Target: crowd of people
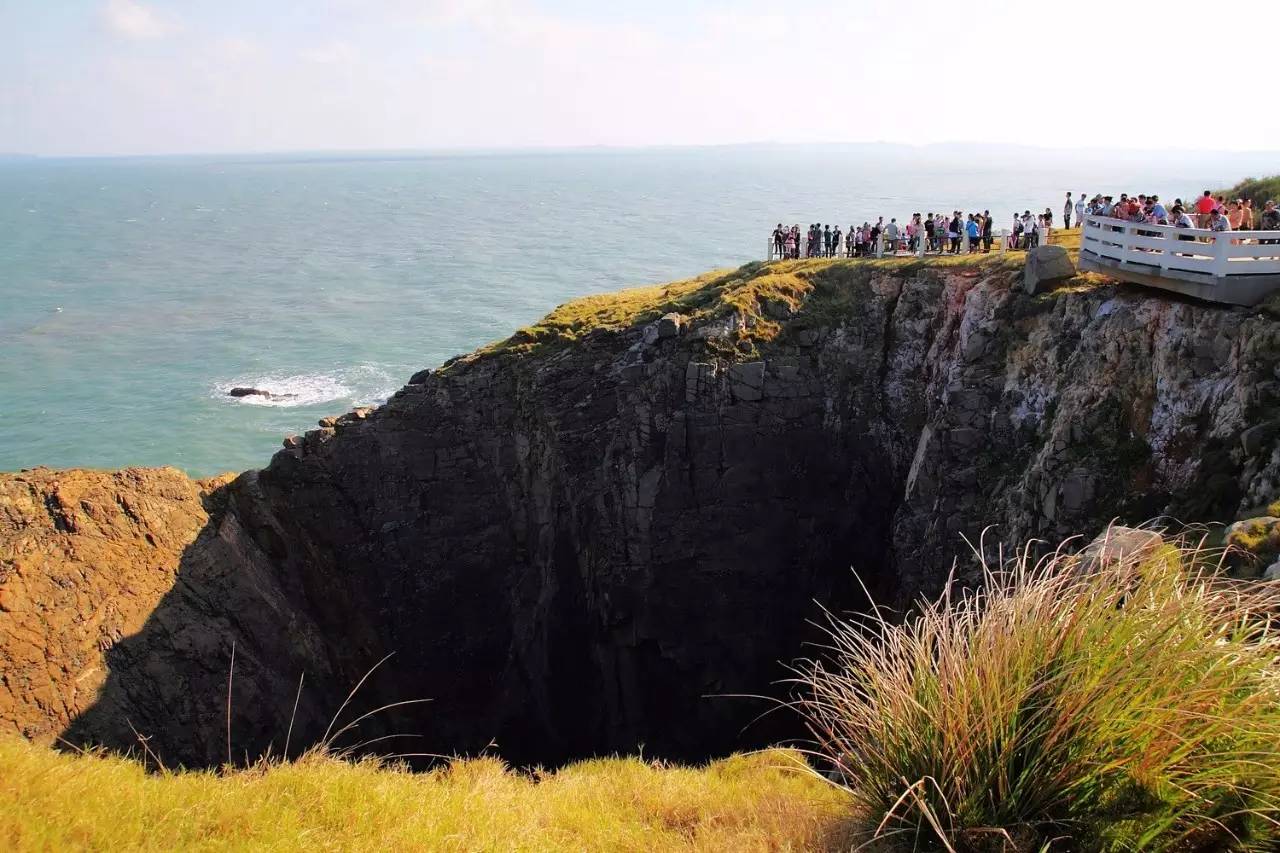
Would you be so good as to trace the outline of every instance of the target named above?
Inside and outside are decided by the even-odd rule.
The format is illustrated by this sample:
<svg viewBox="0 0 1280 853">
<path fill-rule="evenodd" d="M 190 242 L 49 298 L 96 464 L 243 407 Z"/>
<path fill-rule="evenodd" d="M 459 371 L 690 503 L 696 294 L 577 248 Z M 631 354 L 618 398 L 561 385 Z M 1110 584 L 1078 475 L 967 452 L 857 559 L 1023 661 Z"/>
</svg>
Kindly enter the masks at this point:
<svg viewBox="0 0 1280 853">
<path fill-rule="evenodd" d="M 1117 200 L 1114 196 L 1098 194 L 1087 202 L 1084 192 L 1074 201 L 1068 192 L 1063 213 L 1068 217 L 1074 211 L 1078 222 L 1082 222 L 1085 216 L 1100 216 L 1131 222 L 1224 232 L 1231 231 L 1280 230 L 1280 212 L 1275 201 L 1267 201 L 1262 211 L 1256 215 L 1252 200 L 1239 198 L 1230 200 L 1206 190 L 1190 204 L 1176 198 L 1167 208 L 1156 194 L 1131 196 L 1123 192 Z"/>
<path fill-rule="evenodd" d="M 964 213 L 958 210 L 948 214 L 914 214 L 901 225 L 896 218 L 852 225 L 845 231 L 838 225 L 814 223 L 802 230 L 801 226 L 777 224 L 771 236 L 771 258 L 852 258 L 900 252 L 942 254 L 990 252 L 997 237 L 990 212 Z M 1271 200 L 1256 215 L 1251 199 L 1228 200 L 1207 190 L 1188 205 L 1178 198 L 1167 208 L 1158 195 L 1096 195 L 1090 200 L 1083 191 L 1076 198 L 1068 191 L 1062 212 L 1062 228 L 1081 227 L 1086 216 L 1102 216 L 1126 221 L 1214 231 L 1280 230 L 1280 207 Z M 1042 214 L 1014 213 L 1012 226 L 1001 235 L 1009 249 L 1030 249 L 1047 242 L 1055 225 L 1053 211 L 1047 207 Z"/>
<path fill-rule="evenodd" d="M 814 223 L 803 231 L 799 225 L 785 226 L 779 222 L 772 233 L 773 258 L 862 257 L 878 254 L 894 254 L 900 251 L 915 253 L 952 254 L 990 252 L 994 242 L 993 223 L 990 211 L 969 214 L 954 210 L 950 215 L 929 213 L 924 215 L 917 213 L 901 224 L 893 217 L 886 223 L 881 216 L 874 224 L 866 221 L 861 226 L 852 225 L 845 231 L 838 225 Z"/>
</svg>

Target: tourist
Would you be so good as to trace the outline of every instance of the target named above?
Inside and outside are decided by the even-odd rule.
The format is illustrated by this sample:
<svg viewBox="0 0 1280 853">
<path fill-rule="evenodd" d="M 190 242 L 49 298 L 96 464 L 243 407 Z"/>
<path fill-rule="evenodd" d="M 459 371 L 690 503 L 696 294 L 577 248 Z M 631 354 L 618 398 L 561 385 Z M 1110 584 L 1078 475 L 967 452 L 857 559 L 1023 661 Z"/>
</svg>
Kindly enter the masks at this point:
<svg viewBox="0 0 1280 853">
<path fill-rule="evenodd" d="M 1203 194 L 1197 201 L 1195 205 L 1195 210 L 1197 215 L 1198 227 L 1203 228 L 1209 227 L 1212 212 L 1216 209 L 1216 205 L 1209 190 L 1204 190 Z"/>
<path fill-rule="evenodd" d="M 1085 193 L 1081 191 L 1074 207 L 1078 227 L 1082 228 L 1086 212 L 1086 208 Z"/>
<path fill-rule="evenodd" d="M 1280 231 L 1280 210 L 1274 200 L 1268 200 L 1265 204 L 1258 224 L 1259 230 L 1270 231 Z M 1259 241 L 1264 244 L 1271 245 L 1280 244 L 1280 239 L 1268 239 Z"/>
<path fill-rule="evenodd" d="M 1231 231 L 1236 231 L 1241 230 L 1241 226 L 1243 219 L 1243 205 L 1238 201 L 1230 201 L 1227 206 L 1227 216 Z"/>
<path fill-rule="evenodd" d="M 831 248 L 829 252 L 829 257 L 834 258 L 839 256 L 843 237 L 838 223 L 834 228 L 831 234 Z"/>
<path fill-rule="evenodd" d="M 1192 219 L 1181 206 L 1174 206 L 1172 213 L 1172 217 L 1171 225 L 1178 228 L 1193 229 L 1196 227 Z"/>
<path fill-rule="evenodd" d="M 792 258 L 796 257 L 798 238 L 798 226 L 788 230 L 784 238 L 784 246 L 787 258 Z"/>
<path fill-rule="evenodd" d="M 969 253 L 973 253 L 978 252 L 981 230 L 975 214 L 969 214 L 965 226 L 969 245 L 968 248 Z"/>
<path fill-rule="evenodd" d="M 891 254 L 896 253 L 898 245 L 899 227 L 896 222 L 896 218 L 891 218 L 890 223 L 885 227 L 883 232 L 885 237 L 886 245 L 886 250 Z"/>
<path fill-rule="evenodd" d="M 1215 207 L 1209 215 L 1209 230 L 1216 232 L 1226 232 L 1232 230 L 1227 216 L 1219 209 Z"/>
<path fill-rule="evenodd" d="M 1029 250 L 1035 248 L 1036 232 L 1036 223 L 1029 210 L 1025 210 L 1021 219 L 1023 248 Z"/>
<path fill-rule="evenodd" d="M 1168 225 L 1168 213 L 1166 209 L 1160 202 L 1158 195 L 1152 195 L 1149 198 L 1154 224 Z"/>
<path fill-rule="evenodd" d="M 1242 201 L 1242 217 L 1241 230 L 1250 231 L 1255 229 L 1255 220 L 1252 199 L 1246 199 Z"/>
<path fill-rule="evenodd" d="M 962 225 L 959 211 L 954 211 L 951 219 L 948 224 L 948 238 L 950 242 L 950 253 L 954 255 L 960 253 L 960 245 L 962 230 Z"/>
<path fill-rule="evenodd" d="M 984 210 L 982 217 L 982 229 L 983 253 L 989 253 L 991 249 L 993 241 L 993 223 L 989 210 Z"/>
<path fill-rule="evenodd" d="M 1073 202 L 1072 194 L 1067 191 L 1063 212 L 1063 229 L 1070 229 L 1071 225 L 1072 214 L 1075 210 L 1075 206 Z M 1077 217 L 1077 223 L 1081 218 Z"/>
</svg>

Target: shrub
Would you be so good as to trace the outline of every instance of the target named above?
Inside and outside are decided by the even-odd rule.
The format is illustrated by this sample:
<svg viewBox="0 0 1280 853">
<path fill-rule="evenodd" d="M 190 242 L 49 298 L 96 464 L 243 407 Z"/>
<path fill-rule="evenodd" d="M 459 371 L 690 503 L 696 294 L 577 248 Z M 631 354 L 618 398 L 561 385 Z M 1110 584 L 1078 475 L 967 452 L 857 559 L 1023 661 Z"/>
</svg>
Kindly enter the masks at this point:
<svg viewBox="0 0 1280 853">
<path fill-rule="evenodd" d="M 1038 562 L 1024 554 L 997 567 L 984 566 L 984 582 L 977 592 L 947 592 L 898 624 L 880 614 L 851 622 L 832 617 L 830 656 L 802 670 L 811 693 L 802 706 L 824 756 L 832 762 L 853 802 L 851 818 L 862 834 L 913 849 L 972 850 L 1179 850 L 1263 849 L 1276 838 L 1280 806 L 1280 672 L 1274 617 L 1280 596 L 1276 585 L 1230 581 L 1203 567 L 1205 554 L 1187 544 L 1164 544 L 1155 549 L 1110 550 L 1101 566 L 1060 551 Z"/>
</svg>

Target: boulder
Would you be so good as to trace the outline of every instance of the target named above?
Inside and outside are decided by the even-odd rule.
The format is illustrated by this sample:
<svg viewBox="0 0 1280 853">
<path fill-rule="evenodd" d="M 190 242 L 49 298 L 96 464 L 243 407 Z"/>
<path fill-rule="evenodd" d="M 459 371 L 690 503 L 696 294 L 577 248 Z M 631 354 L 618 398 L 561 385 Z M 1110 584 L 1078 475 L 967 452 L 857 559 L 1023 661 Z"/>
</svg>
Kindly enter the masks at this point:
<svg viewBox="0 0 1280 853">
<path fill-rule="evenodd" d="M 1237 521 L 1226 528 L 1227 559 L 1236 574 L 1242 576 L 1256 576 L 1261 566 L 1271 566 L 1280 556 L 1280 518 L 1273 516 L 1261 516 Z"/>
<path fill-rule="evenodd" d="M 1035 248 L 1028 252 L 1024 269 L 1023 285 L 1027 293 L 1034 294 L 1046 291 L 1055 283 L 1072 278 L 1076 275 L 1076 270 L 1067 251 L 1060 246 L 1044 245 Z"/>
<path fill-rule="evenodd" d="M 1080 552 L 1078 567 L 1082 572 L 1090 573 L 1127 559 L 1151 556 L 1165 541 L 1159 532 L 1123 526 L 1113 526 L 1104 531 Z"/>
<path fill-rule="evenodd" d="M 672 312 L 663 316 L 658 320 L 657 327 L 657 334 L 659 338 L 666 338 L 675 337 L 681 334 L 685 323 L 685 319 L 680 313 Z"/>
</svg>

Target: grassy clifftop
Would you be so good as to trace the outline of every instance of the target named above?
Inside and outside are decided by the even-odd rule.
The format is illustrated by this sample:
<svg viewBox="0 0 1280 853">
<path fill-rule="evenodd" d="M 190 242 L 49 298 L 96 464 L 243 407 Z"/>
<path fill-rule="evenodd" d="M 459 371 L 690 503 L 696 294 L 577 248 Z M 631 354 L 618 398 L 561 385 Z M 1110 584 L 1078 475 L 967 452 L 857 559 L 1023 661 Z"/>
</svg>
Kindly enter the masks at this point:
<svg viewBox="0 0 1280 853">
<path fill-rule="evenodd" d="M 729 348 L 751 352 L 756 344 L 773 340 L 782 328 L 775 319 L 784 308 L 787 314 L 805 308 L 812 311 L 847 303 L 853 284 L 879 274 L 908 274 L 922 269 L 999 271 L 1020 269 L 1025 259 L 1025 251 L 971 255 L 850 259 L 809 259 L 749 263 L 737 269 L 717 270 L 691 279 L 584 297 L 560 306 L 541 320 L 480 351 L 476 356 L 527 352 L 548 346 L 571 343 L 595 331 L 620 331 L 653 321 L 672 311 L 694 324 L 737 316 L 735 331 L 727 337 Z M 1076 230 L 1057 234 L 1053 242 L 1073 252 L 1078 248 L 1079 236 Z"/>
<path fill-rule="evenodd" d="M 833 845 L 845 796 L 802 769 L 798 754 L 778 751 L 735 757 L 700 768 L 670 767 L 633 758 L 586 761 L 549 774 L 517 774 L 495 759 L 465 760 L 428 774 L 412 774 L 369 761 L 354 764 L 323 757 L 223 774 L 204 772 L 148 774 L 140 764 L 117 757 L 60 754 L 16 739 L 0 740 L 0 847 L 9 850 L 198 850 L 215 849 L 326 850 L 697 850 L 718 851 L 811 850 Z"/>
</svg>

